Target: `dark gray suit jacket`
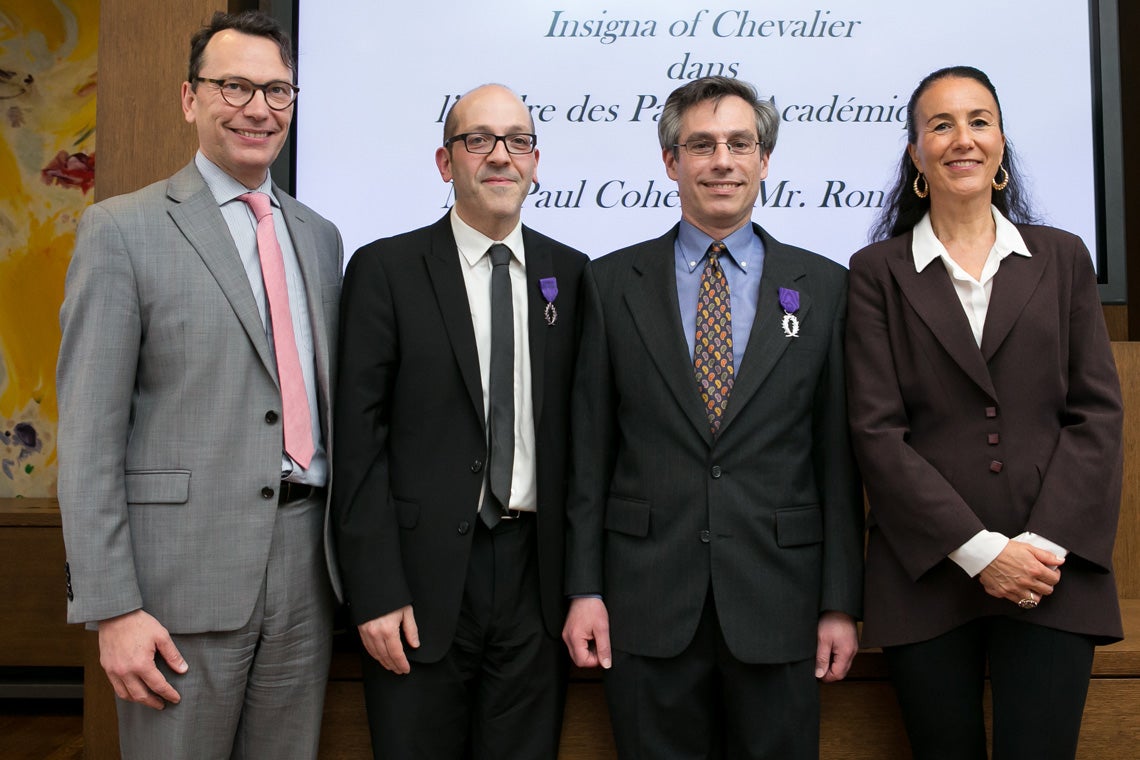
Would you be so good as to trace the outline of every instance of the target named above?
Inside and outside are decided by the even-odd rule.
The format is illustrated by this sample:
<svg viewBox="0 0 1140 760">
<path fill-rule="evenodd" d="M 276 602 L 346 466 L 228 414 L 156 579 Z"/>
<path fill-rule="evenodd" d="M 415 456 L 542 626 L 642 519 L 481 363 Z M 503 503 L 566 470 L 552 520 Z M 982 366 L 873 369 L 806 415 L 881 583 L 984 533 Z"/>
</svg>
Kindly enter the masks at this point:
<svg viewBox="0 0 1140 760">
<path fill-rule="evenodd" d="M 142 607 L 175 634 L 233 630 L 248 621 L 263 583 L 278 504 L 282 441 L 280 401 L 274 360 L 248 279 L 215 199 L 192 162 L 171 178 L 91 206 L 81 221 L 61 312 L 62 340 L 57 376 L 60 403 L 58 491 L 69 567 L 69 622 L 99 621 Z M 309 306 L 314 345 L 319 414 L 326 442 L 331 441 L 331 398 L 341 267 L 341 240 L 333 224 L 275 188 L 298 256 Z"/>
<path fill-rule="evenodd" d="M 674 267 L 675 228 L 662 237 L 611 254 L 590 264 L 587 274 L 583 334 L 574 394 L 573 485 L 568 506 L 568 594 L 602 593 L 610 616 L 612 644 L 617 650 L 665 658 L 680 653 L 693 637 L 710 586 L 726 643 L 739 660 L 756 663 L 789 662 L 814 657 L 818 616 L 827 609 L 861 615 L 863 499 L 847 435 L 842 343 L 847 277 L 841 266 L 809 252 L 779 243 L 756 225 L 766 247 L 757 316 L 718 437 L 711 436 L 688 351 L 694 328 L 680 323 Z M 800 292 L 799 338 L 785 337 L 777 291 L 781 286 Z"/>
</svg>

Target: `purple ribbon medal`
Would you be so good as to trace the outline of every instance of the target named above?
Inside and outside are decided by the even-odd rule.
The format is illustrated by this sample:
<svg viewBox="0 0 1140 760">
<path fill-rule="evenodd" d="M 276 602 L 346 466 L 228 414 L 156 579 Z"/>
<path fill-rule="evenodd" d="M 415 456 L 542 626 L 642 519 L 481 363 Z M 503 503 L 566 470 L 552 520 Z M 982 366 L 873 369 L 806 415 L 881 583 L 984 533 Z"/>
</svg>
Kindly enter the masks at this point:
<svg viewBox="0 0 1140 760">
<path fill-rule="evenodd" d="M 778 291 L 780 305 L 784 310 L 784 316 L 782 320 L 782 327 L 787 338 L 797 338 L 799 334 L 800 324 L 794 313 L 800 308 L 800 297 L 798 291 L 781 287 Z"/>
<path fill-rule="evenodd" d="M 554 303 L 558 293 L 557 281 L 555 277 L 540 278 L 539 283 L 542 294 L 547 302 L 544 312 L 545 319 L 548 326 L 552 326 L 556 323 L 558 315 Z"/>
</svg>

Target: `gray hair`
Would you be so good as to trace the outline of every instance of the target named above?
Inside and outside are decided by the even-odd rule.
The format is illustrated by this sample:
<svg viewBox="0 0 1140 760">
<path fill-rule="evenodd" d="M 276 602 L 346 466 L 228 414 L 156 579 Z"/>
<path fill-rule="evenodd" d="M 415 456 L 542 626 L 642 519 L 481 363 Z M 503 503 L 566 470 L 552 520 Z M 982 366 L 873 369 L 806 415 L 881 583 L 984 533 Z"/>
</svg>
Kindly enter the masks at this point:
<svg viewBox="0 0 1140 760">
<path fill-rule="evenodd" d="M 755 114 L 757 135 L 765 153 L 771 153 L 775 146 L 779 129 L 780 117 L 772 102 L 760 99 L 752 85 L 744 81 L 721 76 L 711 76 L 695 80 L 673 91 L 668 97 L 658 124 L 658 137 L 662 149 L 672 149 L 679 141 L 683 116 L 687 110 L 705 101 L 718 102 L 729 95 L 739 97 L 751 106 Z"/>
</svg>

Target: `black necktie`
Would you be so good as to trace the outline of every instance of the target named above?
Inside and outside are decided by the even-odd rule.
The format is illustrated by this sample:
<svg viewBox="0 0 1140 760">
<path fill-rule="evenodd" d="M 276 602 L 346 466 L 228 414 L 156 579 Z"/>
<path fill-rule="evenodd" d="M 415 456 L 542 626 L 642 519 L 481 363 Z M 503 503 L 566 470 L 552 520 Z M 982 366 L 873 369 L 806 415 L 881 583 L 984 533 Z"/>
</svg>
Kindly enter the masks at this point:
<svg viewBox="0 0 1140 760">
<path fill-rule="evenodd" d="M 489 429 L 490 445 L 489 472 L 490 498 L 486 499 L 480 513 L 482 519 L 488 527 L 494 527 L 509 506 L 514 454 L 514 335 L 512 294 L 509 270 L 511 251 L 505 244 L 493 244 L 489 250 L 492 264 L 491 289 L 491 339 L 489 399 Z"/>
</svg>

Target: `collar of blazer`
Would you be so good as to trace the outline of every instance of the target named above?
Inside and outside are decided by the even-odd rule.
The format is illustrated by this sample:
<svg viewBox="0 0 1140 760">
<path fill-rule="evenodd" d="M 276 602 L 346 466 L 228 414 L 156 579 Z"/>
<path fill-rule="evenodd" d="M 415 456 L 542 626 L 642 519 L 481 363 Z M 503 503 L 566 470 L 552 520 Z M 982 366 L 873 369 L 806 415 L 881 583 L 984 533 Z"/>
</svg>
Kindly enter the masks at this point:
<svg viewBox="0 0 1140 760">
<path fill-rule="evenodd" d="M 658 371 L 680 404 L 694 428 L 711 444 L 713 439 L 695 381 L 687 344 L 693 337 L 681 323 L 675 275 L 675 241 L 679 227 L 675 226 L 663 236 L 645 243 L 635 254 L 632 264 L 634 275 L 625 296 L 633 321 Z M 800 292 L 800 307 L 796 314 L 804 325 L 813 303 L 810 289 L 803 284 L 806 275 L 799 251 L 776 240 L 758 225 L 752 225 L 766 247 L 756 316 L 744 359 L 736 376 L 731 397 L 718 435 L 723 438 L 734 419 L 756 393 L 790 345 L 781 328 L 783 309 L 778 302 L 779 287 L 793 287 Z"/>
<path fill-rule="evenodd" d="M 900 239 L 900 245 L 887 263 L 903 297 L 951 357 L 974 382 L 993 399 L 997 396 L 987 364 L 1001 346 L 1040 282 L 1044 272 L 1046 257 L 1041 255 L 1029 257 L 1011 256 L 1005 259 L 994 278 L 983 334 L 982 346 L 979 350 L 948 273 L 940 261 L 932 262 L 920 272 L 916 271 L 911 253 L 911 237 L 909 233 Z"/>
</svg>

